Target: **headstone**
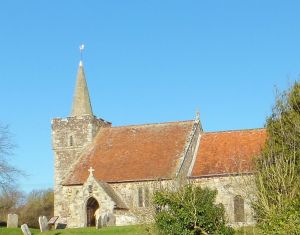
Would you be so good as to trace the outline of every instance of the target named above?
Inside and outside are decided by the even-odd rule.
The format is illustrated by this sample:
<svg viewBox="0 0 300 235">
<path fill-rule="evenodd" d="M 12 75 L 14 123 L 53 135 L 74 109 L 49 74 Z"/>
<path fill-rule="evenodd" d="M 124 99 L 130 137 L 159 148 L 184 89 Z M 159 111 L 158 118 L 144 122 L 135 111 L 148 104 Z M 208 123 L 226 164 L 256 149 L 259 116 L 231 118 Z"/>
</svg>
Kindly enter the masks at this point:
<svg viewBox="0 0 300 235">
<path fill-rule="evenodd" d="M 50 230 L 49 229 L 48 222 L 48 220 L 46 216 L 41 217 L 43 218 L 43 222 L 45 230 L 46 231 Z"/>
<path fill-rule="evenodd" d="M 102 220 L 100 215 L 97 219 L 96 217 L 96 228 L 98 229 L 102 228 Z"/>
<path fill-rule="evenodd" d="M 14 228 L 18 227 L 18 215 L 16 214 L 8 214 L 7 223 L 7 227 L 10 228 Z"/>
<path fill-rule="evenodd" d="M 48 218 L 47 220 L 46 216 L 39 216 L 38 222 L 39 222 L 40 231 L 43 232 L 47 231 L 49 230 L 48 225 Z"/>
<path fill-rule="evenodd" d="M 101 227 L 107 227 L 107 213 L 102 213 L 100 217 L 101 217 Z"/>
<path fill-rule="evenodd" d="M 116 219 L 115 215 L 111 213 L 107 213 L 107 226 L 115 226 L 116 224 Z"/>
<path fill-rule="evenodd" d="M 98 219 L 96 216 L 96 228 L 99 229 L 103 227 L 111 226 L 115 226 L 116 224 L 116 219 L 115 215 L 111 213 L 105 212 L 106 213 L 101 213 L 98 217 Z"/>
<path fill-rule="evenodd" d="M 21 229 L 23 233 L 23 235 L 31 235 L 31 233 L 27 225 L 28 224 L 23 224 L 22 226 L 21 224 Z"/>
</svg>

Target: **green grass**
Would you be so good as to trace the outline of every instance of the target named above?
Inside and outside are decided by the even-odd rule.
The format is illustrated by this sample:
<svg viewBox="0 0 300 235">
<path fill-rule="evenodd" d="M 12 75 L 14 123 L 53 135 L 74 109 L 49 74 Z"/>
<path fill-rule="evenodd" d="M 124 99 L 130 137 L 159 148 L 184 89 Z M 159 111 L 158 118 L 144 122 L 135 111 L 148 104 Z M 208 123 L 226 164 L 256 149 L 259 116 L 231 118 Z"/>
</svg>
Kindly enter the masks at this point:
<svg viewBox="0 0 300 235">
<path fill-rule="evenodd" d="M 258 230 L 257 228 L 250 226 L 248 227 L 244 227 L 237 229 L 235 234 L 238 235 L 259 235 L 261 234 Z"/>
<path fill-rule="evenodd" d="M 98 230 L 94 228 L 85 228 L 71 229 L 55 230 L 47 232 L 42 233 L 37 229 L 30 229 L 32 235 L 74 235 L 72 234 L 79 235 L 95 235 L 93 234 L 102 235 L 144 235 L 146 234 L 144 229 L 140 226 L 124 226 L 122 227 L 111 227 L 103 228 Z M 0 228 L 0 235 L 23 235 L 23 234 L 20 228 Z"/>
<path fill-rule="evenodd" d="M 30 229 L 32 235 L 95 235 L 93 234 L 102 235 L 144 235 L 148 234 L 145 231 L 145 227 L 136 225 L 134 226 L 111 227 L 103 228 L 98 230 L 94 228 L 85 228 L 71 229 L 55 230 L 47 232 L 41 233 L 40 233 L 39 229 Z M 241 228 L 236 231 L 236 235 L 258 235 L 260 234 L 256 228 L 254 227 L 245 227 Z M 0 235 L 23 235 L 20 228 L 0 228 Z"/>
</svg>

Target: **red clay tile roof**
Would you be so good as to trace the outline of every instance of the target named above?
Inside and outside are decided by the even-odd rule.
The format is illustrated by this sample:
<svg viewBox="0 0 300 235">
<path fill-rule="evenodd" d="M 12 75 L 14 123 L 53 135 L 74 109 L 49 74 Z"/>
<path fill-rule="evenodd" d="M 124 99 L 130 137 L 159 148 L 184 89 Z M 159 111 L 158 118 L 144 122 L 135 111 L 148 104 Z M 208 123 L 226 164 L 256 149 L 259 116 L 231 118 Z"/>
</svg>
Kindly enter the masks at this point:
<svg viewBox="0 0 300 235">
<path fill-rule="evenodd" d="M 133 126 L 116 127 L 102 128 L 97 135 L 91 148 L 86 153 L 82 155 L 80 160 L 64 183 L 66 185 L 81 184 L 85 182 L 89 174 L 88 169 L 92 166 L 95 170 L 94 175 L 96 179 L 102 180 L 107 182 L 130 181 L 156 179 L 173 177 L 179 163 L 179 159 L 185 147 L 186 142 L 192 130 L 194 121 L 186 121 L 184 122 L 179 122 Z"/>
<path fill-rule="evenodd" d="M 229 131 L 223 132 L 219 132 L 203 133 L 200 141 L 200 145 L 192 172 L 191 176 L 194 177 L 203 176 L 232 173 L 251 172 L 251 167 L 253 163 L 253 158 L 259 154 L 266 140 L 266 129 L 254 129 L 252 130 Z"/>
</svg>

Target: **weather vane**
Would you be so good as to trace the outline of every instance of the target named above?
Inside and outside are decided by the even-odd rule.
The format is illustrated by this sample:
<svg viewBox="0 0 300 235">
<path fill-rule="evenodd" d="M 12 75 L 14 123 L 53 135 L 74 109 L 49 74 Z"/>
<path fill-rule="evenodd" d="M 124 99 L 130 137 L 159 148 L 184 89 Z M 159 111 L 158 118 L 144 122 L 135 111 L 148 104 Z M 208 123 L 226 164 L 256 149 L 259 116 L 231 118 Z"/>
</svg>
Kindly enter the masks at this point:
<svg viewBox="0 0 300 235">
<path fill-rule="evenodd" d="M 82 61 L 83 60 L 83 56 L 84 44 L 82 44 L 79 46 L 80 52 L 80 60 Z"/>
</svg>

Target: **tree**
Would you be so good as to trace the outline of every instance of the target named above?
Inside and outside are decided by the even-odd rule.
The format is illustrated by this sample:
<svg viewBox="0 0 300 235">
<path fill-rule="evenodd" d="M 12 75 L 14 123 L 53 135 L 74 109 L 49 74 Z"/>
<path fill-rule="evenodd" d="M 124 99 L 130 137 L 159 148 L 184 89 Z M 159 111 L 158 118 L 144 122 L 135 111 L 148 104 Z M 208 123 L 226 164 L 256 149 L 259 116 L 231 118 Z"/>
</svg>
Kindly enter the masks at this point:
<svg viewBox="0 0 300 235">
<path fill-rule="evenodd" d="M 157 209 L 155 220 L 157 227 L 161 234 L 178 235 L 212 234 L 232 234 L 234 233 L 233 229 L 225 225 L 225 211 L 222 204 L 215 204 L 215 200 L 217 191 L 206 188 L 202 188 L 191 184 L 187 184 L 174 191 L 157 191 L 154 195 L 153 201 Z"/>
<path fill-rule="evenodd" d="M 27 223 L 29 227 L 33 227 L 37 228 L 39 227 L 38 220 L 39 216 L 45 216 L 49 219 L 53 216 L 54 204 L 54 194 L 52 189 L 49 189 L 45 190 L 35 190 L 30 193 L 29 194 L 24 205 L 23 206 L 19 208 L 18 213 L 20 215 L 20 219 L 21 223 Z"/>
<path fill-rule="evenodd" d="M 22 204 L 24 198 L 24 194 L 21 192 L 15 189 L 7 189 L 9 190 L 2 191 L 2 192 L 0 195 L 0 220 L 6 221 L 8 212 L 9 213 L 14 213 L 16 212 L 18 207 Z"/>
<path fill-rule="evenodd" d="M 255 210 L 259 226 L 265 234 L 300 234 L 300 186 L 299 182 L 300 176 L 300 83 L 296 81 L 290 89 L 278 95 L 276 99 L 276 103 L 272 111 L 272 115 L 266 120 L 266 127 L 268 139 L 261 155 L 257 160 L 256 164 L 255 181 L 257 189 L 256 198 L 253 206 Z"/>
<path fill-rule="evenodd" d="M 9 190 L 9 188 L 13 186 L 16 181 L 17 177 L 21 175 L 21 171 L 9 164 L 8 160 L 8 156 L 11 156 L 13 152 L 14 147 L 15 147 L 12 142 L 11 134 L 10 134 L 8 126 L 5 126 L 0 124 L 0 189 L 5 191 Z"/>
</svg>

